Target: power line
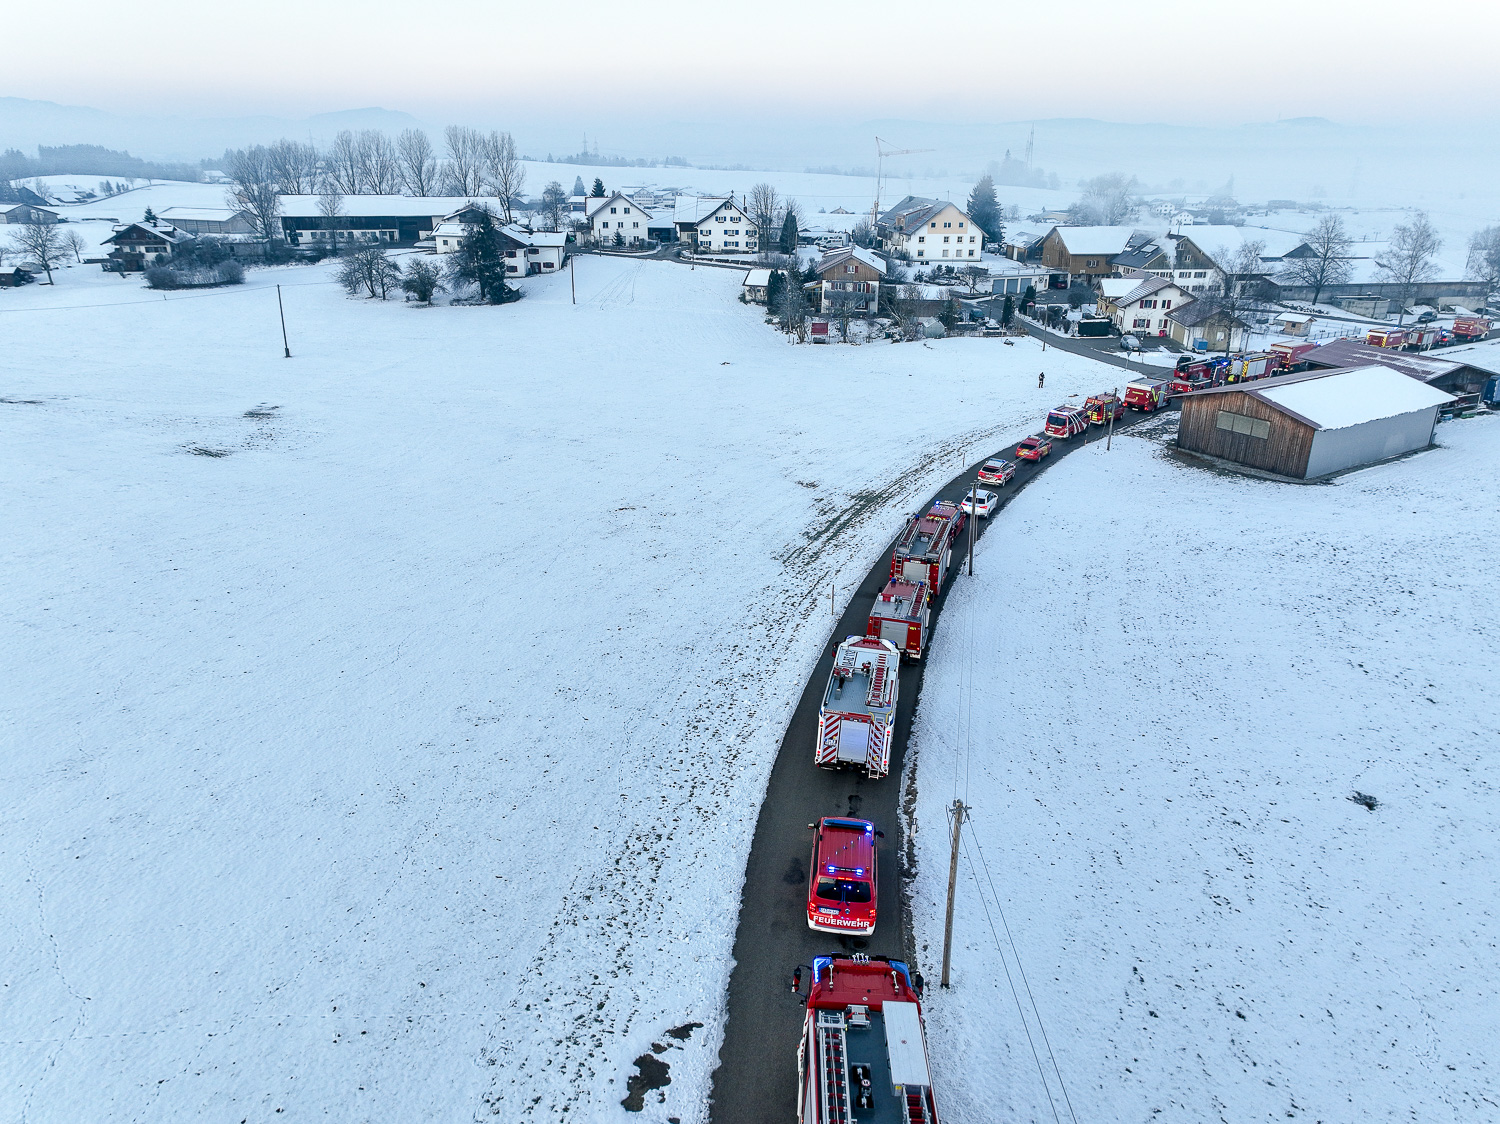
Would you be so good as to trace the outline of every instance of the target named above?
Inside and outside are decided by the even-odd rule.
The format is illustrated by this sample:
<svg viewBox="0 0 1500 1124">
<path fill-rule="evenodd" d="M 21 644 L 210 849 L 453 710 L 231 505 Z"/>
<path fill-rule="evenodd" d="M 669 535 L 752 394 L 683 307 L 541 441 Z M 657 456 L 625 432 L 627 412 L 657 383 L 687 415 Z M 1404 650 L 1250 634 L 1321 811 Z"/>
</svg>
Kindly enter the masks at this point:
<svg viewBox="0 0 1500 1124">
<path fill-rule="evenodd" d="M 969 864 L 984 911 L 1003 967 L 1024 1029 L 1056 1124 L 1060 1124 L 1060 1118 L 1050 1090 L 1050 1085 L 1045 1075 L 1045 1070 L 1040 1060 L 1029 1025 L 1011 974 L 1008 962 L 1004 955 L 991 917 L 988 903 L 979 884 L 976 866 L 970 858 Z M 967 841 L 962 842 L 964 853 L 968 859 Z"/>
<path fill-rule="evenodd" d="M 1042 1036 L 1061 1090 L 1068 1108 L 1071 1119 L 1077 1124 L 1077 1118 L 1075 1113 L 1053 1051 L 1042 1019 L 1027 978 L 997 892 L 980 844 L 976 833 L 970 833 L 975 835 L 975 847 L 985 872 L 986 879 L 989 884 L 991 894 L 995 897 L 996 909 L 1007 932 L 1007 939 L 1011 947 L 1012 954 L 1015 958 L 1018 972 L 1021 977 Z M 996 937 L 997 944 L 998 948 L 998 937 Z M 971 862 L 971 873 L 973 868 Z M 981 900 L 983 896 L 981 891 Z"/>
</svg>

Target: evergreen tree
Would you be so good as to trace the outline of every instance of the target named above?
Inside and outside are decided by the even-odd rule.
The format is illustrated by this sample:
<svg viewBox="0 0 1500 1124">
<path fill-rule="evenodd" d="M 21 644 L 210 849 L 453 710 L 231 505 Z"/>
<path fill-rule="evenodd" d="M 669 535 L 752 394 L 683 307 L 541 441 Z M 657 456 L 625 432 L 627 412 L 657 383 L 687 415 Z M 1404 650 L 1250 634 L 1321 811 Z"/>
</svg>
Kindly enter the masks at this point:
<svg viewBox="0 0 1500 1124">
<path fill-rule="evenodd" d="M 158 221 L 153 209 L 148 206 L 145 211 L 143 218 L 143 221 L 147 223 L 154 223 Z"/>
<path fill-rule="evenodd" d="M 575 183 L 572 191 L 572 195 L 577 196 L 582 196 L 586 194 L 587 190 L 581 176 L 575 176 Z"/>
<path fill-rule="evenodd" d="M 607 195 L 602 178 L 596 177 L 594 181 L 591 193 L 592 197 L 597 198 L 603 198 Z"/>
<path fill-rule="evenodd" d="M 788 208 L 785 215 L 780 233 L 779 244 L 780 251 L 785 254 L 794 254 L 797 248 L 798 230 L 797 214 L 793 209 Z"/>
<path fill-rule="evenodd" d="M 514 298 L 515 294 L 507 284 L 504 251 L 494 213 L 488 206 L 476 208 L 471 224 L 472 229 L 461 241 L 451 266 L 452 273 L 458 280 L 476 285 L 483 300 L 491 304 L 500 304 Z"/>
<path fill-rule="evenodd" d="M 1009 327 L 1013 320 L 1015 309 L 1015 303 L 1012 295 L 1007 294 L 1004 299 L 1002 309 L 1001 320 L 1002 326 Z"/>
<path fill-rule="evenodd" d="M 787 281 L 784 273 L 778 269 L 770 272 L 767 287 L 767 293 L 766 304 L 769 309 L 778 309 L 781 297 L 786 287 Z"/>
<path fill-rule="evenodd" d="M 974 186 L 968 202 L 967 212 L 974 223 L 978 225 L 989 241 L 998 243 L 1003 237 L 1003 228 L 1002 215 L 997 199 L 993 180 L 989 174 L 985 174 Z"/>
</svg>

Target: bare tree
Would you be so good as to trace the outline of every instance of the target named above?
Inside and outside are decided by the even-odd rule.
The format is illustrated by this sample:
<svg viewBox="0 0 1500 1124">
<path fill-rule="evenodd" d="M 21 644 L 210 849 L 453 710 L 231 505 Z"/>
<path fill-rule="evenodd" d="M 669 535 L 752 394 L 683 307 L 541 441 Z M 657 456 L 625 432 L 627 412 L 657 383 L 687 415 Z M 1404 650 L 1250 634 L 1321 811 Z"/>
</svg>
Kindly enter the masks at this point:
<svg viewBox="0 0 1500 1124">
<path fill-rule="evenodd" d="M 399 180 L 397 155 L 395 147 L 385 133 L 379 130 L 362 130 L 357 140 L 357 153 L 359 176 L 362 190 L 367 193 L 388 195 L 396 193 Z"/>
<path fill-rule="evenodd" d="M 70 228 L 62 235 L 61 246 L 64 251 L 73 253 L 77 264 L 82 264 L 82 252 L 89 247 L 87 242 L 77 229 Z"/>
<path fill-rule="evenodd" d="M 1486 283 L 1486 301 L 1489 293 L 1500 287 L 1500 227 L 1488 227 L 1471 235 L 1466 271 L 1475 279 Z"/>
<path fill-rule="evenodd" d="M 1349 250 L 1352 242 L 1340 216 L 1331 214 L 1321 219 L 1307 237 L 1307 244 L 1312 252 L 1309 256 L 1289 259 L 1283 276 L 1294 283 L 1313 287 L 1312 303 L 1316 304 L 1324 290 L 1329 286 L 1346 283 L 1351 273 Z"/>
<path fill-rule="evenodd" d="M 1138 186 L 1136 180 L 1121 173 L 1112 173 L 1094 177 L 1081 183 L 1082 197 L 1069 210 L 1081 224 L 1109 226 L 1120 225 L 1134 217 L 1138 207 L 1135 197 Z"/>
<path fill-rule="evenodd" d="M 232 182 L 226 196 L 231 208 L 247 210 L 257 234 L 268 242 L 280 238 L 278 185 L 269 152 L 263 145 L 229 152 L 225 170 Z"/>
<path fill-rule="evenodd" d="M 867 297 L 847 290 L 834 290 L 825 294 L 823 312 L 837 325 L 842 340 L 846 343 L 850 342 L 850 326 L 859 313 L 859 306 Z"/>
<path fill-rule="evenodd" d="M 314 146 L 293 141 L 284 138 L 267 147 L 267 151 L 272 173 L 282 194 L 302 195 L 311 193 L 315 190 L 318 177 L 318 152 Z"/>
<path fill-rule="evenodd" d="M 326 181 L 318 198 L 318 209 L 334 255 L 337 256 L 339 252 L 338 234 L 341 226 L 340 220 L 345 210 L 345 196 L 330 179 Z"/>
<path fill-rule="evenodd" d="M 401 284 L 401 271 L 389 260 L 381 249 L 374 247 L 352 253 L 338 270 L 337 280 L 349 295 L 357 295 L 363 289 L 370 298 L 387 299 L 391 291 Z"/>
<path fill-rule="evenodd" d="M 11 234 L 12 247 L 24 261 L 33 261 L 45 270 L 49 284 L 53 284 L 52 269 L 65 258 L 65 248 L 62 238 L 55 224 L 27 223 Z"/>
<path fill-rule="evenodd" d="M 788 334 L 797 334 L 799 338 L 805 335 L 805 322 L 809 309 L 809 304 L 802 280 L 795 269 L 787 269 L 785 282 L 777 296 L 773 311 L 777 317 L 782 331 Z"/>
<path fill-rule="evenodd" d="M 1435 271 L 1433 259 L 1443 243 L 1424 212 L 1417 211 L 1409 222 L 1396 227 L 1389 245 L 1389 250 L 1377 261 L 1379 274 L 1398 288 L 1401 305 L 1398 316 L 1398 326 L 1404 323 L 1406 306 L 1415 287 L 1432 278 Z"/>
<path fill-rule="evenodd" d="M 748 198 L 748 208 L 750 221 L 757 227 L 759 245 L 763 249 L 770 249 L 777 235 L 780 205 L 780 199 L 774 186 L 764 181 L 753 186 Z"/>
<path fill-rule="evenodd" d="M 520 199 L 526 176 L 525 169 L 518 156 L 513 139 L 508 132 L 500 133 L 492 131 L 483 142 L 483 177 L 499 204 L 504 223 L 513 222 L 513 210 Z"/>
<path fill-rule="evenodd" d="M 453 194 L 474 197 L 480 195 L 482 188 L 482 176 L 484 138 L 476 129 L 460 126 L 448 126 L 445 130 L 445 141 L 447 153 L 447 166 Z"/>
<path fill-rule="evenodd" d="M 542 215 L 550 230 L 555 231 L 561 230 L 564 217 L 567 197 L 560 182 L 554 180 L 547 184 L 541 195 Z"/>
<path fill-rule="evenodd" d="M 402 131 L 396 145 L 402 183 L 407 194 L 416 197 L 430 196 L 435 193 L 438 165 L 431 143 L 425 131 L 413 128 Z"/>
<path fill-rule="evenodd" d="M 344 130 L 337 134 L 332 145 L 324 155 L 325 174 L 344 195 L 360 193 L 360 159 L 358 141 L 352 131 Z"/>
<path fill-rule="evenodd" d="M 1231 350 L 1235 339 L 1234 322 L 1244 323 L 1241 314 L 1253 302 L 1252 291 L 1254 285 L 1263 278 L 1264 267 L 1261 258 L 1265 243 L 1258 240 L 1243 243 L 1233 250 L 1221 246 L 1211 254 L 1216 265 L 1214 286 L 1202 298 L 1212 310 L 1223 313 L 1231 321 L 1226 334 L 1225 355 Z"/>
<path fill-rule="evenodd" d="M 977 264 L 971 264 L 963 266 L 960 273 L 966 281 L 970 292 L 977 293 L 977 286 L 980 280 L 989 278 L 989 269 Z"/>
</svg>

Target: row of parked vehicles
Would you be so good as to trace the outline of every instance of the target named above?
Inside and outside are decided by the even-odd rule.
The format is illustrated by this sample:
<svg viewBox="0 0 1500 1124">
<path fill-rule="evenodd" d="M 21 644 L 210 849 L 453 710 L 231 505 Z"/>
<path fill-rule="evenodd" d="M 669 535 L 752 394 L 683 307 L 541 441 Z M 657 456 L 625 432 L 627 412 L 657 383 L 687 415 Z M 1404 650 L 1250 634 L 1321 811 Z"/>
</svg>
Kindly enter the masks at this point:
<svg viewBox="0 0 1500 1124">
<path fill-rule="evenodd" d="M 799 1050 L 798 1119 L 806 1124 L 852 1124 L 856 1121 L 900 1121 L 906 1124 L 936 1124 L 938 1118 L 926 1049 L 921 1007 L 923 980 L 903 962 L 882 957 L 837 954 L 818 957 L 794 972 L 791 989 L 807 1007 Z M 902 665 L 921 659 L 930 638 L 932 603 L 948 578 L 963 531 L 976 509 L 989 513 L 972 492 L 963 503 L 939 501 L 910 517 L 892 548 L 887 582 L 872 604 L 864 636 L 849 636 L 838 644 L 820 708 L 814 763 L 821 768 L 854 770 L 873 780 L 888 777 Z M 847 816 L 826 816 L 807 826 L 812 833 L 805 917 L 810 930 L 851 938 L 871 937 L 878 922 L 879 842 L 883 834 L 872 821 Z"/>
</svg>

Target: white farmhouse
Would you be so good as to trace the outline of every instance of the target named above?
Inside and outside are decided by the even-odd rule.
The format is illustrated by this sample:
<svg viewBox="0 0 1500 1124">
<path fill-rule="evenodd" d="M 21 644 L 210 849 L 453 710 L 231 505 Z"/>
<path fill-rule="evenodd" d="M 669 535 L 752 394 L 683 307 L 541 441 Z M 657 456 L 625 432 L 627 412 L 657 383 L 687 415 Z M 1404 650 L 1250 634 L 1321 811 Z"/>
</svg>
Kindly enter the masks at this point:
<svg viewBox="0 0 1500 1124">
<path fill-rule="evenodd" d="M 917 261 L 942 264 L 977 263 L 982 255 L 984 238 L 983 233 L 967 214 L 951 202 L 909 196 L 879 217 L 879 233 L 889 250 Z"/>
<path fill-rule="evenodd" d="M 697 248 L 702 252 L 754 253 L 759 251 L 758 231 L 742 208 L 731 197 L 720 202 L 705 215 L 697 221 L 693 229 Z"/>
<path fill-rule="evenodd" d="M 1109 316 L 1121 333 L 1146 334 L 1166 337 L 1170 332 L 1169 314 L 1195 299 L 1182 288 L 1166 278 L 1138 273 L 1133 276 L 1117 278 L 1105 277 L 1098 282 L 1100 315 Z"/>
<path fill-rule="evenodd" d="M 590 233 L 596 244 L 605 245 L 615 243 L 617 234 L 624 244 L 635 244 L 646 241 L 649 236 L 648 225 L 652 216 L 631 198 L 618 191 L 606 198 L 588 200 Z"/>
</svg>

